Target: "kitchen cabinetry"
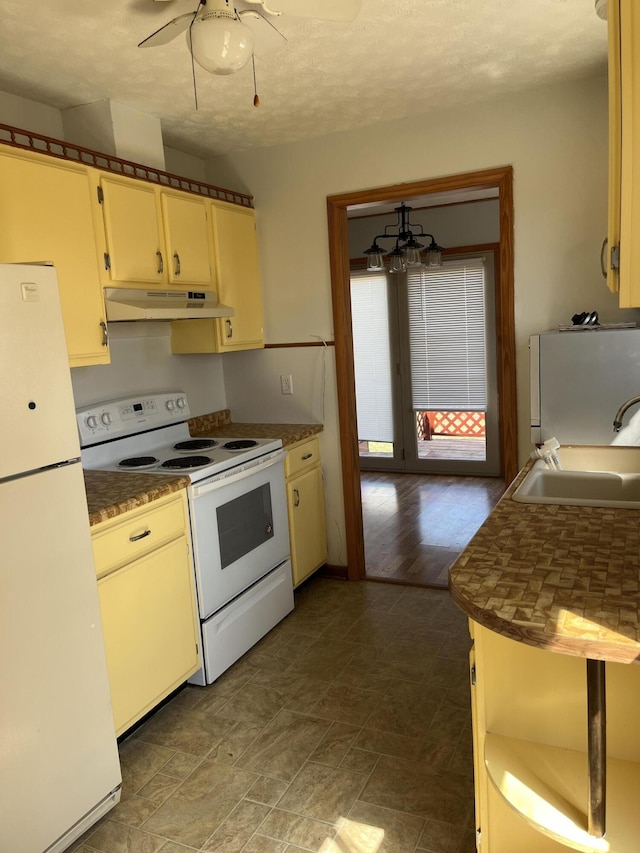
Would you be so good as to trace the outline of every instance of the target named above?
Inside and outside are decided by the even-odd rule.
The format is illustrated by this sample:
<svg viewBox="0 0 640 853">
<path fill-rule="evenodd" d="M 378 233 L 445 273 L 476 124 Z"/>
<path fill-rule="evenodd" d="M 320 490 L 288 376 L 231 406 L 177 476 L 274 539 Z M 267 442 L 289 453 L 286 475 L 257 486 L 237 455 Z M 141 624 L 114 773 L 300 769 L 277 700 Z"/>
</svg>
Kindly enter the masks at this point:
<svg viewBox="0 0 640 853">
<path fill-rule="evenodd" d="M 640 245 L 635 237 L 640 226 L 640 111 L 637 106 L 640 95 L 640 11 L 634 0 L 608 0 L 609 57 L 609 223 L 604 265 L 610 290 L 619 292 L 620 307 L 640 307 Z"/>
<path fill-rule="evenodd" d="M 314 438 L 291 446 L 285 461 L 285 471 L 293 579 L 294 588 L 301 583 L 326 562 L 327 556 L 326 531 L 323 482 L 318 439 Z"/>
<path fill-rule="evenodd" d="M 0 262 L 21 262 L 44 261 L 53 263 L 56 267 L 70 366 L 108 363 L 110 359 L 107 336 L 106 318 L 94 234 L 92 187 L 89 170 L 84 166 L 6 147 L 0 145 Z"/>
<path fill-rule="evenodd" d="M 210 202 L 210 209 L 219 301 L 234 308 L 235 314 L 232 318 L 179 321 L 172 323 L 172 352 L 177 353 L 194 353 L 221 352 L 254 349 L 264 347 L 262 298 L 255 226 L 255 214 L 253 210 L 222 202 Z"/>
<path fill-rule="evenodd" d="M 607 721 L 607 763 L 606 838 L 598 838 L 587 834 L 587 809 L 588 801 L 586 659 L 532 647 L 497 634 L 471 621 L 473 641 L 471 682 L 476 793 L 476 826 L 481 834 L 481 849 L 486 853 L 559 853 L 570 850 L 628 853 L 637 850 L 640 833 L 640 731 L 637 724 L 640 712 L 640 666 L 610 662 L 606 663 Z"/>
<path fill-rule="evenodd" d="M 98 180 L 97 197 L 102 210 L 103 228 L 98 231 L 98 242 L 103 245 L 105 282 L 163 286 L 168 285 L 182 286 L 203 290 L 213 286 L 207 203 L 204 198 L 160 188 L 146 182 L 103 173 Z"/>
<path fill-rule="evenodd" d="M 200 666 L 197 636 L 197 622 L 192 565 L 186 532 L 188 528 L 185 492 L 178 492 L 93 527 L 92 538 L 116 733 L 121 734 L 194 673 Z"/>
</svg>

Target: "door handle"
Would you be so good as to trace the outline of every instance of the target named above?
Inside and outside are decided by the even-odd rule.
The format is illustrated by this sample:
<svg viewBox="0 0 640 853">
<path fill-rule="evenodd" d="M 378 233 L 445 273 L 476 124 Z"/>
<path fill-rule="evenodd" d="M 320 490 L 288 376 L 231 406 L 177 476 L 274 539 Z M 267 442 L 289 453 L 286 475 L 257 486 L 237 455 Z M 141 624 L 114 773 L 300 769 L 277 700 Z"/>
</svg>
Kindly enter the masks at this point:
<svg viewBox="0 0 640 853">
<path fill-rule="evenodd" d="M 176 251 L 173 256 L 175 264 L 174 269 L 174 274 L 175 276 L 179 276 L 181 272 L 181 265 L 179 255 Z"/>
<path fill-rule="evenodd" d="M 606 267 L 605 262 L 606 249 L 608 244 L 608 239 L 609 238 L 605 237 L 601 248 L 600 259 L 600 263 L 602 276 L 606 279 L 607 277 L 607 271 Z"/>
<path fill-rule="evenodd" d="M 146 529 L 143 533 L 129 537 L 129 541 L 131 542 L 135 542 L 147 537 L 151 534 L 151 530 L 150 529 Z"/>
<path fill-rule="evenodd" d="M 100 325 L 102 332 L 102 339 L 101 343 L 103 347 L 107 347 L 109 343 L 108 327 L 106 322 L 102 321 L 101 320 Z"/>
<path fill-rule="evenodd" d="M 158 261 L 157 272 L 158 274 L 162 274 L 164 269 L 164 265 L 162 253 L 159 249 L 156 253 L 156 256 Z"/>
<path fill-rule="evenodd" d="M 300 505 L 300 497 L 299 490 L 294 488 L 293 490 L 294 500 L 294 506 L 297 507 Z"/>
<path fill-rule="evenodd" d="M 228 319 L 225 321 L 227 325 L 227 339 L 231 339 L 233 335 L 233 329 L 231 320 Z"/>
</svg>

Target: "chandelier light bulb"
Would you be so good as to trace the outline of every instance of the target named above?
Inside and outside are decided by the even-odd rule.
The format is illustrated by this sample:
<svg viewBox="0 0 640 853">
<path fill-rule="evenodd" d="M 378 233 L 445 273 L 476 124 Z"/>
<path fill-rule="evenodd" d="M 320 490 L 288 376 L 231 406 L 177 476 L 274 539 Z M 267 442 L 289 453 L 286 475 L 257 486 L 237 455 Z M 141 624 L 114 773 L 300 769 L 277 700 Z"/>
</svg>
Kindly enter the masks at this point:
<svg viewBox="0 0 640 853">
<path fill-rule="evenodd" d="M 235 73 L 247 64 L 253 53 L 254 36 L 252 30 L 231 13 L 214 11 L 196 18 L 187 34 L 187 40 L 194 59 L 204 70 L 217 75 L 226 75 Z"/>
</svg>

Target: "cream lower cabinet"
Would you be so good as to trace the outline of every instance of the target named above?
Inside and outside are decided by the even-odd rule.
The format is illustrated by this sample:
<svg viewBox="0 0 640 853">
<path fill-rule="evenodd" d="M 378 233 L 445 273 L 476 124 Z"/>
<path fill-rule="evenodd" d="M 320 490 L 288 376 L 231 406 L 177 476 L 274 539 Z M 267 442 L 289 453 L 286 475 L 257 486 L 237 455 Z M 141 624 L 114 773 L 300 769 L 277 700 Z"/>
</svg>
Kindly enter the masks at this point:
<svg viewBox="0 0 640 853">
<path fill-rule="evenodd" d="M 144 507 L 93 527 L 92 540 L 98 580 L 98 587 L 116 733 L 120 735 L 193 674 L 200 667 L 193 575 L 187 535 L 187 510 L 185 492 L 178 492 Z"/>
<path fill-rule="evenodd" d="M 471 670 L 477 839 L 481 853 L 553 853 L 571 850 L 613 853 L 630 853 L 639 849 L 640 826 L 640 665 L 606 663 L 607 729 L 606 836 L 601 839 L 587 833 L 588 792 L 586 662 L 583 658 L 546 651 L 511 640 L 471 622 L 474 645 L 471 655 Z"/>
<path fill-rule="evenodd" d="M 0 262 L 51 262 L 56 267 L 69 361 L 72 367 L 110 362 L 105 311 L 94 232 L 92 185 L 88 169 L 83 166 L 0 145 Z"/>
<path fill-rule="evenodd" d="M 212 202 L 210 206 L 214 251 L 216 262 L 218 300 L 234 308 L 234 316 L 227 318 L 178 321 L 172 323 L 172 352 L 177 354 L 223 352 L 262 348 L 264 344 L 263 327 L 263 309 L 254 210 L 222 202 Z"/>
<path fill-rule="evenodd" d="M 285 461 L 285 469 L 293 580 L 294 587 L 301 583 L 327 561 L 327 548 L 323 482 L 318 439 L 314 438 L 291 446 Z"/>
</svg>

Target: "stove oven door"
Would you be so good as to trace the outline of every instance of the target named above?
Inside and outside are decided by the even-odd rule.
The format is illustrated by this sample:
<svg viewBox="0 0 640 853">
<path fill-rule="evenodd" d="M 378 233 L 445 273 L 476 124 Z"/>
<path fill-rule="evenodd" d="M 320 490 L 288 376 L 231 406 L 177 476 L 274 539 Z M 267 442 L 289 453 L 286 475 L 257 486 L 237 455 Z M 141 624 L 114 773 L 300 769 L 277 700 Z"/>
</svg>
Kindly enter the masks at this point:
<svg viewBox="0 0 640 853">
<path fill-rule="evenodd" d="M 192 537 L 200 617 L 204 620 L 288 558 L 290 551 L 284 475 L 284 451 L 277 451 L 239 466 L 240 470 L 233 469 L 214 476 L 189 488 Z"/>
</svg>

